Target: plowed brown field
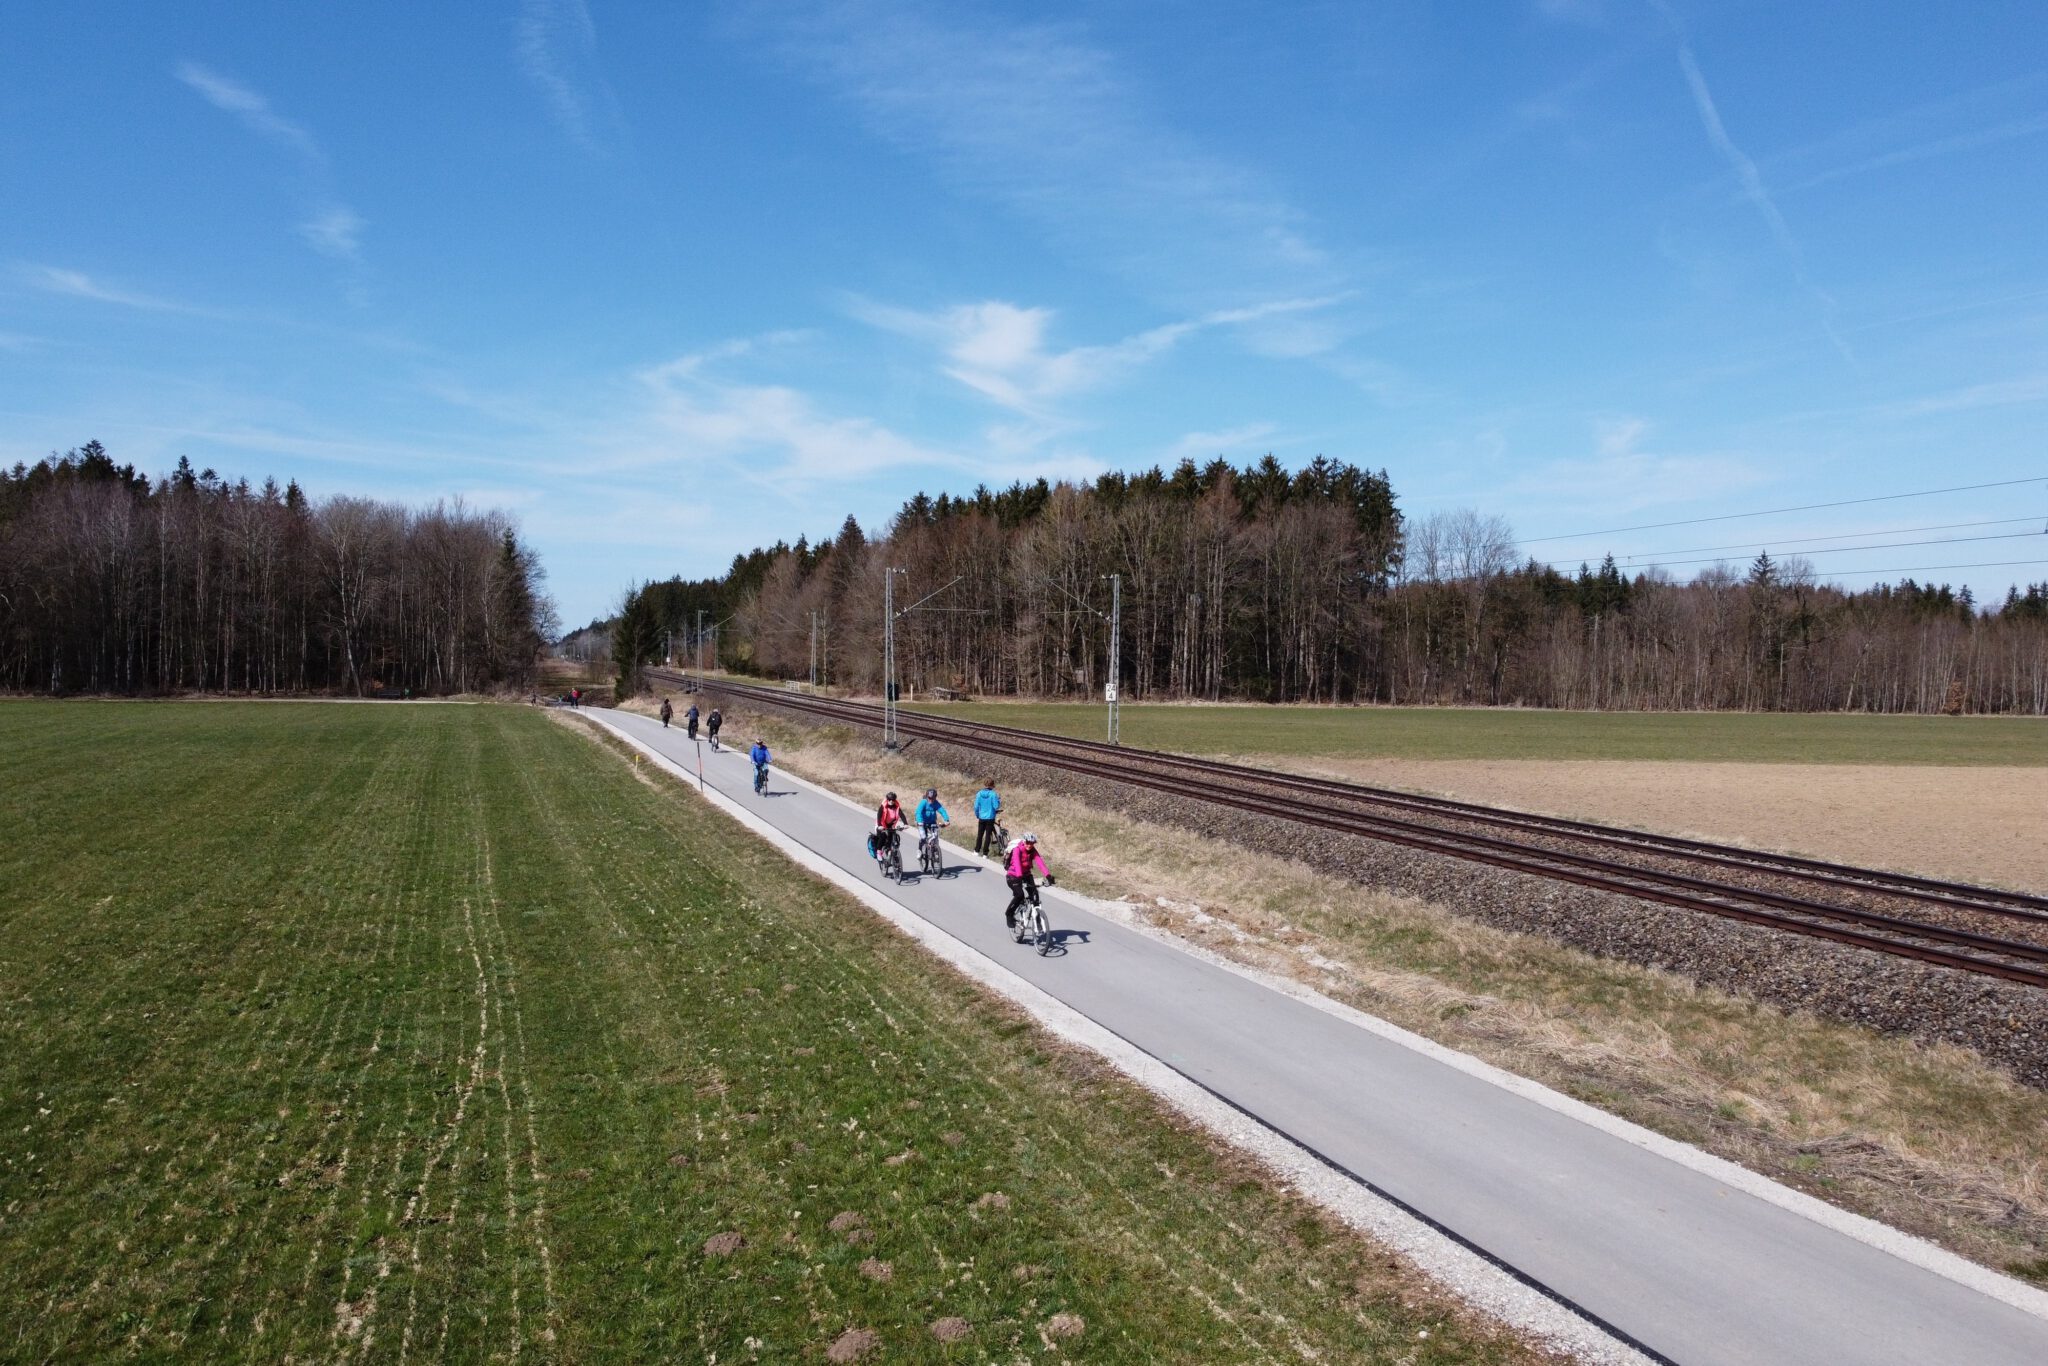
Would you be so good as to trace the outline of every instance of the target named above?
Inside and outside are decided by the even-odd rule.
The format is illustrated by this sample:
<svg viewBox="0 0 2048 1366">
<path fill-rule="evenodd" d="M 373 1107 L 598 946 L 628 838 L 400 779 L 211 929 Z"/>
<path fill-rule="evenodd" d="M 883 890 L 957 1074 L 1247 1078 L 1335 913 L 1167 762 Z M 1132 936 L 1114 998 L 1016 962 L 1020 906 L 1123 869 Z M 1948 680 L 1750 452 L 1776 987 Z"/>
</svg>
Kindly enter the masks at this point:
<svg viewBox="0 0 2048 1366">
<path fill-rule="evenodd" d="M 1254 756 L 1244 761 L 1321 773 L 1353 781 L 1812 856 L 1945 878 L 2048 891 L 2048 769 L 2033 767 L 1656 762 L 1611 760 L 1325 760 Z"/>
</svg>

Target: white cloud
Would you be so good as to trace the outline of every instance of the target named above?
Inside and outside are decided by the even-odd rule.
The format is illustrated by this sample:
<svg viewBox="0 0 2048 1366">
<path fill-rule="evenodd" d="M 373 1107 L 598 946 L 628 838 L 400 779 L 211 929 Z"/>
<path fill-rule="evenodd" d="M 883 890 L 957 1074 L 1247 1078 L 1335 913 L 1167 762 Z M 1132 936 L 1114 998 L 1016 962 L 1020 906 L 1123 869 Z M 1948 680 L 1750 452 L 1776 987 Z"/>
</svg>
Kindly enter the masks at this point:
<svg viewBox="0 0 2048 1366">
<path fill-rule="evenodd" d="M 1821 328 L 1840 356 L 1853 363 L 1853 356 L 1835 323 L 1837 305 L 1833 297 L 1813 283 L 1807 272 L 1803 250 L 1766 185 L 1756 163 L 1731 138 L 1689 43 L 1665 0 L 1655 0 L 1678 37 L 1679 62 L 1701 122 L 1712 146 L 1733 172 L 1742 193 L 1764 219 L 1774 239 L 1789 260 L 1798 283 L 1818 306 Z"/>
<path fill-rule="evenodd" d="M 523 75 L 540 93 L 556 123 L 570 139 L 590 152 L 606 152 L 608 139 L 600 134 L 599 124 L 614 132 L 620 122 L 616 100 L 598 65 L 596 28 L 584 0 L 525 0 L 515 27 L 515 58 Z"/>
<path fill-rule="evenodd" d="M 1802 258 L 1801 248 L 1767 188 L 1755 163 L 1734 142 L 1727 132 L 1715 102 L 1689 46 L 1682 44 L 1679 49 L 1680 64 L 1709 141 L 1734 173 L 1744 194 L 1764 218 L 1774 238 L 1785 252 L 1797 262 Z"/>
<path fill-rule="evenodd" d="M 1318 331 L 1308 328 L 1291 336 L 1279 329 L 1281 321 L 1324 309 L 1345 296 L 1276 300 L 1252 306 L 1224 310 L 1151 328 L 1111 343 L 1052 350 L 1047 347 L 1047 334 L 1056 316 L 1052 309 L 991 300 L 925 313 L 852 297 L 847 304 L 854 316 L 876 327 L 932 345 L 940 353 L 942 372 L 1001 406 L 1050 421 L 1052 404 L 1059 399 L 1108 385 L 1174 349 L 1183 339 L 1204 330 L 1225 327 L 1254 328 L 1255 346 L 1265 354 L 1291 356 L 1316 355 L 1334 345 L 1341 335 L 1334 328 Z"/>
<path fill-rule="evenodd" d="M 150 311 L 190 312 L 194 311 L 172 301 L 107 285 L 80 271 L 48 265 L 23 264 L 17 267 L 17 276 L 28 285 L 44 292 Z"/>
<path fill-rule="evenodd" d="M 932 159 L 950 183 L 966 194 L 998 200 L 1096 257 L 1167 289 L 1173 297 L 1212 300 L 1253 292 L 1329 288 L 1339 273 L 1304 214 L 1258 172 L 1204 151 L 1155 113 L 1109 53 L 1082 40 L 1076 27 L 978 20 L 957 7 L 913 8 L 893 0 L 858 3 L 777 4 L 756 11 L 795 62 L 847 98 L 878 133 L 914 155 Z"/>
<path fill-rule="evenodd" d="M 350 261 L 360 259 L 360 238 L 364 223 L 361 217 L 345 206 L 331 204 L 300 225 L 301 235 L 318 251 L 333 258 Z"/>
<path fill-rule="evenodd" d="M 1517 506 L 1568 507 L 1578 512 L 1623 513 L 1656 506 L 1696 503 L 1770 483 L 1771 475 L 1753 457 L 1731 453 L 1663 452 L 1641 449 L 1652 428 L 1646 420 L 1632 416 L 1614 416 L 1595 421 L 1591 453 L 1547 461 L 1498 490 L 1511 496 Z"/>
<path fill-rule="evenodd" d="M 1912 418 L 2009 406 L 2033 404 L 2048 401 L 2048 372 L 2004 380 L 1987 382 L 1920 398 L 1882 405 L 1876 412 L 1885 419 Z"/>
<path fill-rule="evenodd" d="M 276 114 L 265 98 L 248 88 L 196 63 L 188 61 L 178 65 L 175 76 L 217 108 L 236 116 L 251 131 L 285 148 L 309 163 L 325 167 L 325 155 L 305 128 Z"/>
<path fill-rule="evenodd" d="M 233 116 L 253 133 L 290 153 L 299 165 L 300 174 L 310 190 L 311 207 L 298 232 L 310 247 L 328 257 L 353 263 L 360 261 L 360 244 L 366 221 L 333 194 L 331 162 L 322 148 L 307 128 L 276 113 L 266 98 L 254 90 L 197 63 L 186 60 L 175 69 L 175 76 L 216 108 Z"/>
<path fill-rule="evenodd" d="M 1200 463 L 1221 456 L 1228 459 L 1236 459 L 1248 453 L 1250 447 L 1266 445 L 1279 428 L 1271 422 L 1260 422 L 1214 431 L 1194 431 L 1183 434 L 1165 452 L 1165 462 L 1174 466 L 1186 458 Z"/>
</svg>

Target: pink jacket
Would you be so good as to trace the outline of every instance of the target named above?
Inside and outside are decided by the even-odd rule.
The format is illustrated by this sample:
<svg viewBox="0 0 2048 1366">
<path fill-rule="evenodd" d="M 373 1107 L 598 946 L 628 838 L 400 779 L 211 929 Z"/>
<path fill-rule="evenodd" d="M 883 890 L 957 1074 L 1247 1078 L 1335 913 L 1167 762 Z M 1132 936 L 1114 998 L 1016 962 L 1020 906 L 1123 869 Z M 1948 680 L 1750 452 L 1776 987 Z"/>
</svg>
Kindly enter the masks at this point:
<svg viewBox="0 0 2048 1366">
<path fill-rule="evenodd" d="M 1049 876 L 1049 871 L 1042 857 L 1034 847 L 1022 841 L 1018 841 L 1006 857 L 1006 877 L 1021 877 L 1026 875 L 1027 869 L 1041 876 Z"/>
</svg>

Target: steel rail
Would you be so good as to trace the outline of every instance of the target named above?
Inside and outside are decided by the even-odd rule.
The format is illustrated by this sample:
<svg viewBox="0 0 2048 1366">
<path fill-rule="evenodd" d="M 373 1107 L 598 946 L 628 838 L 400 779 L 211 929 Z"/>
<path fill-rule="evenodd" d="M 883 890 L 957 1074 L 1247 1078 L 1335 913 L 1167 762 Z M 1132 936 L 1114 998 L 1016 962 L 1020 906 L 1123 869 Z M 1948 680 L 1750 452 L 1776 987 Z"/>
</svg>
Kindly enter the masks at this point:
<svg viewBox="0 0 2048 1366">
<path fill-rule="evenodd" d="M 943 718 L 954 725 L 1040 741 L 1048 738 L 1076 748 L 1109 755 L 1142 756 L 1144 761 L 1198 773 L 1225 774 L 1319 797 L 1339 796 L 1344 799 L 1626 849 L 1631 851 L 1768 873 L 1807 882 L 1902 897 L 1964 911 L 2048 924 L 2048 897 L 1835 863 L 1828 861 L 1604 825 L 1562 817 L 1509 811 L 1484 805 L 1283 772 L 1274 772 L 1202 757 L 1108 745 L 1075 737 L 1060 737 L 982 722 Z"/>
<path fill-rule="evenodd" d="M 2047 947 L 1746 888 L 1487 837 L 1440 831 L 1393 819 L 1311 809 L 1276 814 L 1267 802 L 1209 783 L 1189 783 L 1113 764 L 1041 752 L 1020 756 L 1034 762 L 1157 791 L 1551 879 L 1763 925 L 2048 989 L 2048 972 L 1863 931 L 1875 929 L 2037 962 L 2048 962 Z M 703 686 L 796 711 L 873 727 L 872 707 L 720 681 Z M 942 741 L 956 739 L 950 728 L 964 725 L 909 712 L 911 733 Z M 1036 741 L 1061 739 L 1017 732 Z"/>
<path fill-rule="evenodd" d="M 1333 795 L 1360 802 L 1612 847 L 1639 853 L 1758 872 L 1797 881 L 1903 898 L 1958 911 L 2048 925 L 2048 897 L 1952 882 L 1789 855 L 1533 813 L 1513 812 L 1480 804 L 1252 768 L 1215 759 L 1119 746 L 981 721 L 927 715 L 933 723 L 1039 744 L 1054 743 L 1125 762 L 1133 759 L 1198 773 L 1231 776 L 1325 799 Z M 761 695 L 786 696 L 773 689 L 759 689 Z M 741 691 L 753 685 L 723 684 Z M 855 709 L 865 704 L 837 703 Z"/>
</svg>

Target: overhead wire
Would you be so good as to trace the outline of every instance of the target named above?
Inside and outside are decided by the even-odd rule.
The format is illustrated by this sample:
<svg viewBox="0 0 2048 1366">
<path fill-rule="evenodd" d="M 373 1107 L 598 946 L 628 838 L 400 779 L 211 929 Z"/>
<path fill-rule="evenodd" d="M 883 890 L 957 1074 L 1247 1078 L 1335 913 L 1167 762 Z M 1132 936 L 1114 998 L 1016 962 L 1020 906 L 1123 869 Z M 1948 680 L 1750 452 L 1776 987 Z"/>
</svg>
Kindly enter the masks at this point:
<svg viewBox="0 0 2048 1366">
<path fill-rule="evenodd" d="M 2021 533 L 2007 533 L 1998 535 L 1874 543 L 1865 545 L 1812 548 L 1796 547 L 1780 550 L 1774 558 L 1783 559 L 1813 555 L 1856 553 L 1867 549 L 1916 547 L 1932 545 L 1971 543 L 2009 539 L 2028 539 L 2048 534 L 2048 530 Z M 1691 559 L 1669 560 L 1638 556 L 1627 557 L 1627 565 L 1631 568 L 1657 566 L 1664 567 L 1714 563 L 1726 560 L 1725 555 Z M 1767 553 L 1770 547 L 1761 547 Z"/>
<path fill-rule="evenodd" d="M 1914 573 L 1958 569 L 2022 567 L 2048 565 L 2048 559 L 1973 563 L 1877 568 L 1831 569 L 1826 572 L 1831 576 L 1851 576 L 1871 574 L 1886 575 L 1900 573 Z M 1657 568 L 1663 566 L 1647 565 L 1642 568 Z"/>
<path fill-rule="evenodd" d="M 1946 524 L 1935 524 L 1877 529 L 1862 532 L 1800 537 L 1795 539 L 1820 542 L 1859 539 L 1875 536 L 2025 523 L 2041 523 L 2048 530 L 2048 519 L 2041 515 Z M 1651 552 L 1613 552 L 1618 560 L 1633 560 L 1655 555 L 1697 554 L 1718 551 L 1766 550 L 1771 548 L 1771 541 L 1760 540 L 1709 547 L 1690 547 Z"/>
<path fill-rule="evenodd" d="M 1574 540 L 1639 531 L 1710 523 L 1874 503 L 2047 482 L 2044 476 L 2031 477 L 1893 494 L 1679 520 L 1526 539 L 1515 542 L 1523 546 Z"/>
</svg>

